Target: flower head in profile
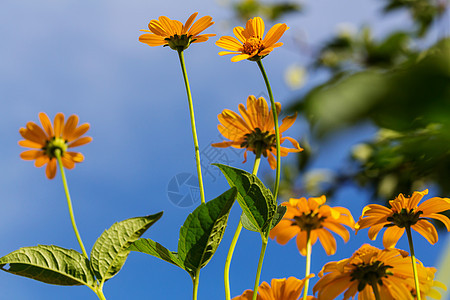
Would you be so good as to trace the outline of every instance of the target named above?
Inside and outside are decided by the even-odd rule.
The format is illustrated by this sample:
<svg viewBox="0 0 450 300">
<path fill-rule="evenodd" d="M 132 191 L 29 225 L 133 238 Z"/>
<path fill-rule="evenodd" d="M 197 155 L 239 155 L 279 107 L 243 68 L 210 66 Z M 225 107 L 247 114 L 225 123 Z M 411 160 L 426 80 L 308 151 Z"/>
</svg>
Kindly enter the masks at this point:
<svg viewBox="0 0 450 300">
<path fill-rule="evenodd" d="M 354 220 L 349 210 L 343 207 L 332 207 L 325 205 L 326 199 L 325 195 L 320 197 L 303 198 L 297 199 L 292 198 L 287 202 L 281 204 L 288 208 L 283 218 L 270 232 L 270 237 L 283 245 L 296 236 L 297 247 L 302 255 L 306 255 L 307 245 L 307 235 L 310 234 L 311 244 L 314 245 L 318 238 L 328 255 L 333 255 L 336 251 L 336 241 L 331 232 L 334 232 L 343 238 L 346 243 L 350 238 L 349 232 L 343 225 L 354 228 Z"/>
<path fill-rule="evenodd" d="M 412 299 L 411 289 L 414 285 L 414 277 L 411 268 L 411 259 L 406 251 L 393 248 L 382 250 L 372 246 L 365 244 L 353 254 L 350 258 L 335 262 L 329 262 L 324 266 L 319 274 L 320 279 L 313 288 L 314 294 L 318 293 L 318 298 L 322 300 L 329 300 L 334 299 L 344 292 L 343 299 L 353 298 L 358 293 L 358 300 L 375 300 L 373 285 L 377 289 L 380 295 L 380 299 L 387 300 Z M 419 261 L 417 264 L 419 277 L 420 289 L 426 294 L 430 289 L 433 283 L 430 273 Z"/>
<path fill-rule="evenodd" d="M 274 25 L 267 33 L 265 37 L 263 37 L 265 29 L 264 22 L 260 17 L 255 17 L 255 18 L 248 20 L 245 28 L 239 26 L 234 28 L 233 31 L 237 38 L 226 36 L 221 37 L 216 43 L 216 45 L 230 51 L 225 51 L 219 52 L 219 55 L 238 54 L 232 58 L 231 61 L 235 62 L 247 59 L 254 61 L 258 61 L 266 56 L 275 48 L 282 46 L 284 44 L 278 41 L 289 27 L 285 24 L 281 23 Z"/>
<path fill-rule="evenodd" d="M 297 300 L 300 296 L 303 289 L 305 283 L 305 279 L 300 280 L 294 277 L 288 277 L 290 278 L 276 279 L 271 279 L 271 286 L 267 282 L 263 282 L 258 288 L 257 300 Z M 232 300 L 252 300 L 253 290 L 247 290 L 241 295 L 233 298 Z M 311 296 L 308 296 L 308 300 L 315 299 Z M 314 276 L 315 275 L 310 275 L 309 278 Z"/>
<path fill-rule="evenodd" d="M 25 140 L 18 141 L 20 146 L 33 149 L 25 151 L 20 154 L 21 158 L 25 160 L 35 160 L 35 167 L 41 167 L 47 164 L 46 171 L 46 175 L 49 179 L 53 179 L 56 173 L 57 157 L 57 152 L 59 152 L 63 166 L 68 169 L 74 168 L 75 164 L 83 161 L 84 157 L 81 153 L 68 151 L 68 149 L 86 144 L 93 140 L 91 137 L 82 137 L 88 130 L 90 125 L 85 123 L 78 126 L 79 118 L 75 115 L 71 115 L 65 123 L 65 115 L 59 112 L 54 119 L 53 126 L 47 114 L 40 112 L 39 117 L 42 127 L 33 122 L 28 122 L 25 128 L 20 128 L 19 132 Z"/>
<path fill-rule="evenodd" d="M 426 238 L 431 244 L 435 244 L 438 240 L 437 230 L 427 219 L 429 218 L 439 220 L 446 226 L 448 231 L 450 231 L 450 221 L 448 217 L 438 213 L 450 209 L 450 199 L 436 197 L 429 199 L 418 205 L 424 195 L 428 194 L 428 189 L 421 192 L 414 192 L 412 196 L 408 198 L 401 194 L 393 200 L 389 201 L 391 208 L 376 204 L 371 204 L 365 207 L 359 220 L 355 226 L 357 231 L 365 228 L 369 228 L 368 234 L 370 239 L 374 240 L 381 229 L 386 228 L 383 238 L 383 244 L 385 248 L 394 247 L 405 231 L 405 227 L 410 227 Z"/>
<path fill-rule="evenodd" d="M 266 100 L 262 97 L 257 99 L 252 95 L 247 98 L 247 108 L 243 104 L 239 104 L 239 111 L 241 116 L 231 110 L 225 109 L 218 117 L 221 124 L 217 126 L 220 132 L 228 141 L 212 144 L 212 146 L 223 148 L 228 147 L 241 148 L 245 148 L 244 159 L 244 164 L 247 159 L 247 150 L 256 153 L 259 148 L 262 155 L 267 158 L 272 169 L 276 169 L 276 138 L 272 111 L 268 107 Z M 287 140 L 291 142 L 294 148 L 280 147 L 282 157 L 291 152 L 299 152 L 303 150 L 295 139 L 288 137 L 282 137 L 282 133 L 293 125 L 296 119 L 296 115 L 284 117 L 280 128 L 280 144 Z M 278 115 L 280 113 L 281 107 L 280 103 L 276 103 Z"/>
<path fill-rule="evenodd" d="M 179 21 L 170 19 L 164 16 L 160 16 L 158 20 L 151 20 L 148 26 L 149 30 L 140 30 L 148 33 L 144 34 L 139 37 L 139 41 L 150 46 L 169 46 L 171 49 L 179 51 L 185 50 L 192 43 L 206 42 L 211 37 L 216 35 L 214 34 L 199 34 L 213 24 L 211 16 L 205 16 L 201 18 L 194 23 L 194 21 L 198 13 L 196 12 L 190 16 L 184 25 Z"/>
</svg>

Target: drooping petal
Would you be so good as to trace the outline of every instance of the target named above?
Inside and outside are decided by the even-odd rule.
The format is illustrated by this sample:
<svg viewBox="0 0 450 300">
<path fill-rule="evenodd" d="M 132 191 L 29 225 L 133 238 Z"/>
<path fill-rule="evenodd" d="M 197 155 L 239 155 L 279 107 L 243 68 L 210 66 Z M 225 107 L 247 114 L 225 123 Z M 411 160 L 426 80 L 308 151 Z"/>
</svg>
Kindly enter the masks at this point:
<svg viewBox="0 0 450 300">
<path fill-rule="evenodd" d="M 319 230 L 315 230 L 321 243 L 327 254 L 328 255 L 333 255 L 336 251 L 336 241 L 332 234 L 326 230 L 322 229 L 317 229 Z"/>
<path fill-rule="evenodd" d="M 404 228 L 400 228 L 396 226 L 392 226 L 387 228 L 384 234 L 383 239 L 383 244 L 385 248 L 390 248 L 395 247 L 396 244 L 403 234 L 405 230 Z"/>
<path fill-rule="evenodd" d="M 49 162 L 49 158 L 47 156 L 43 155 L 41 156 L 40 156 L 35 159 L 35 164 L 34 162 L 35 167 L 38 167 L 39 168 L 43 166 Z"/>
<path fill-rule="evenodd" d="M 68 169 L 73 169 L 75 166 L 75 162 L 70 158 L 72 157 L 68 155 L 64 155 L 61 159 L 63 166 Z"/>
<path fill-rule="evenodd" d="M 48 163 L 46 169 L 46 175 L 48 179 L 53 179 L 55 177 L 56 173 L 56 159 L 52 158 Z"/>
<path fill-rule="evenodd" d="M 445 225 L 448 231 L 450 231 L 450 220 L 446 215 L 435 213 L 431 214 L 426 216 L 429 218 L 432 218 L 440 221 Z"/>
<path fill-rule="evenodd" d="M 438 240 L 438 235 L 436 229 L 431 223 L 426 220 L 421 219 L 415 224 L 410 227 L 419 233 L 424 237 L 432 244 L 434 245 Z"/>
<path fill-rule="evenodd" d="M 293 125 L 296 119 L 297 115 L 297 113 L 294 114 L 294 115 L 283 118 L 281 126 L 280 125 L 279 130 L 281 133 L 285 131 Z"/>
<path fill-rule="evenodd" d="M 281 222 L 270 231 L 270 236 L 272 239 L 276 239 L 276 240 L 279 244 L 284 245 L 300 232 L 300 228 L 297 226 L 292 226 L 292 221 L 286 220 L 282 220 Z"/>
</svg>

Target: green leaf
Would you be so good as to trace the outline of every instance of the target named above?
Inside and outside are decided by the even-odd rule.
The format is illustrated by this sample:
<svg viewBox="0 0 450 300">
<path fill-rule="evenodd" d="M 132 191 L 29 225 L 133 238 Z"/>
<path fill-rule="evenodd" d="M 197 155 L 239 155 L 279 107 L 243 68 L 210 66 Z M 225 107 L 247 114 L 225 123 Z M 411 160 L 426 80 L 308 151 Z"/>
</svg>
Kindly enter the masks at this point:
<svg viewBox="0 0 450 300">
<path fill-rule="evenodd" d="M 70 286 L 81 285 L 85 285 L 93 287 L 95 284 L 95 278 L 88 259 L 78 252 L 71 249 L 65 249 L 57 246 L 49 245 L 37 245 L 39 246 L 21 248 L 1 258 L 0 259 L 0 268 L 4 271 L 21 276 L 37 280 L 49 284 Z"/>
<path fill-rule="evenodd" d="M 272 229 L 281 221 L 285 214 L 287 210 L 287 208 L 286 206 L 278 205 L 277 209 L 275 214 L 271 225 L 271 229 Z"/>
<path fill-rule="evenodd" d="M 252 224 L 252 223 L 248 218 L 246 214 L 242 214 L 240 220 L 242 224 L 242 226 L 246 229 L 250 231 L 259 232 L 260 232 L 260 230 Z"/>
<path fill-rule="evenodd" d="M 180 230 L 180 236 L 178 246 L 178 256 L 185 266 L 190 272 L 191 276 L 207 264 L 212 257 L 221 242 L 226 226 L 230 210 L 236 198 L 237 193 L 236 188 L 232 188 L 218 197 L 208 202 L 197 207 L 187 218 Z"/>
<path fill-rule="evenodd" d="M 150 239 L 141 238 L 132 244 L 129 248 L 129 250 L 143 253 L 151 255 L 173 264 L 183 269 L 185 269 L 183 262 L 179 259 L 177 253 L 169 250 L 160 244 Z"/>
<path fill-rule="evenodd" d="M 129 246 L 134 242 L 152 225 L 162 216 L 163 212 L 161 212 L 156 214 L 143 217 L 137 217 L 128 219 L 114 224 L 99 237 L 95 243 L 91 252 L 91 264 L 97 278 L 102 282 L 103 282 L 111 278 L 118 273 L 124 264 L 130 251 Z"/>
<path fill-rule="evenodd" d="M 220 164 L 213 164 L 219 167 L 222 172 L 225 176 L 230 186 L 237 188 L 238 194 L 237 199 L 247 219 L 245 223 L 248 228 L 256 228 L 259 233 L 264 233 L 269 229 L 269 225 L 273 218 L 277 207 L 277 205 L 270 190 L 264 186 L 257 176 L 240 169 L 235 168 Z M 252 226 L 249 225 L 250 222 Z"/>
</svg>

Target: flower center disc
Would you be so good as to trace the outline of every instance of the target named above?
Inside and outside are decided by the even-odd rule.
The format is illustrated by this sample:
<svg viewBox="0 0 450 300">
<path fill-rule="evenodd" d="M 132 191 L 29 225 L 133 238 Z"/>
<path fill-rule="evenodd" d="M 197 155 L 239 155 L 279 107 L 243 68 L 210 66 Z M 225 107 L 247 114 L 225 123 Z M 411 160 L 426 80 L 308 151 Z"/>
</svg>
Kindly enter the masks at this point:
<svg viewBox="0 0 450 300">
<path fill-rule="evenodd" d="M 264 48 L 263 45 L 262 40 L 259 38 L 249 38 L 251 39 L 247 39 L 243 46 L 243 53 L 251 55 L 256 54 Z"/>
<path fill-rule="evenodd" d="M 294 226 L 299 226 L 302 230 L 307 231 L 309 231 L 317 229 L 322 228 L 322 222 L 324 221 L 325 217 L 320 217 L 318 216 L 320 215 L 311 213 L 307 214 L 304 213 L 300 216 L 294 216 L 294 222 L 291 224 Z"/>
<path fill-rule="evenodd" d="M 384 265 L 384 263 L 380 261 L 376 261 L 369 264 L 364 263 L 360 264 L 354 264 L 355 270 L 351 273 L 351 277 L 352 277 L 351 281 L 356 280 L 359 282 L 358 287 L 358 291 L 360 292 L 364 289 L 367 284 L 371 285 L 376 283 L 382 286 L 382 278 L 393 274 L 387 270 L 393 266 Z"/>
<path fill-rule="evenodd" d="M 271 151 L 271 148 L 276 146 L 276 139 L 275 134 L 269 134 L 269 132 L 268 131 L 262 132 L 259 128 L 255 128 L 255 130 L 251 133 L 245 135 L 245 140 L 241 145 L 242 148 L 249 148 L 253 149 L 253 151 L 256 155 L 256 149 L 260 149 L 262 154 L 266 157 L 266 155 L 267 155 L 265 150 Z"/>
</svg>

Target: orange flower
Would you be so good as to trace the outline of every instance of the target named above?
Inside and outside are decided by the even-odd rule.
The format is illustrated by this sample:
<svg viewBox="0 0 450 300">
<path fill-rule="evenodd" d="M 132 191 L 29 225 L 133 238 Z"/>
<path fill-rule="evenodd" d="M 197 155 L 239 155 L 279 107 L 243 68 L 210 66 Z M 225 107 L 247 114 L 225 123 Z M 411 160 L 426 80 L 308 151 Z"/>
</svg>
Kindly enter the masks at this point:
<svg viewBox="0 0 450 300">
<path fill-rule="evenodd" d="M 378 233 L 382 228 L 387 227 L 383 239 L 383 244 L 385 248 L 394 247 L 405 231 L 405 227 L 409 226 L 427 239 L 431 244 L 435 244 L 438 240 L 437 232 L 435 228 L 427 219 L 428 218 L 439 220 L 446 226 L 448 231 L 450 231 L 450 221 L 446 216 L 438 213 L 450 209 L 450 199 L 436 197 L 429 199 L 418 205 L 423 196 L 427 194 L 429 190 L 425 190 L 421 192 L 414 192 L 411 198 L 407 198 L 402 194 L 393 200 L 389 201 L 391 209 L 381 205 L 373 204 L 367 205 L 363 210 L 362 215 L 355 226 L 357 233 L 358 230 L 370 227 L 368 233 L 370 239 L 375 240 Z"/>
<path fill-rule="evenodd" d="M 247 150 L 256 153 L 258 147 L 261 147 L 261 154 L 267 158 L 272 169 L 276 169 L 276 140 L 273 116 L 272 112 L 268 107 L 266 100 L 262 97 L 257 99 L 252 95 L 247 98 L 247 109 L 243 104 L 239 104 L 239 110 L 242 117 L 230 110 L 226 109 L 217 116 L 221 124 L 217 126 L 221 134 L 231 141 L 226 141 L 212 144 L 212 146 L 223 148 L 227 147 L 242 148 L 246 148 L 244 155 L 244 164 L 247 159 Z M 294 148 L 290 148 L 280 147 L 282 157 L 291 152 L 299 152 L 303 150 L 295 139 L 288 137 L 282 137 L 282 133 L 293 125 L 297 115 L 284 117 L 280 129 L 280 144 L 287 140 L 293 144 Z M 280 103 L 276 103 L 278 116 L 281 110 Z"/>
<path fill-rule="evenodd" d="M 380 299 L 387 300 L 412 299 L 411 291 L 414 286 L 414 277 L 411 268 L 411 259 L 406 251 L 393 248 L 382 250 L 372 246 L 365 244 L 352 255 L 352 257 L 336 262 L 329 262 L 324 266 L 319 274 L 320 279 L 313 288 L 314 294 L 318 292 L 318 299 L 323 300 L 329 300 L 334 299 L 345 291 L 343 299 L 353 298 L 358 291 L 359 293 L 357 300 L 375 300 L 375 298 L 372 285 L 375 285 L 380 295 Z M 419 261 L 417 264 L 420 284 L 420 288 L 426 294 L 430 289 L 433 283 L 430 273 Z"/>
<path fill-rule="evenodd" d="M 34 149 L 25 151 L 20 154 L 21 158 L 25 160 L 35 160 L 35 167 L 41 167 L 47 164 L 46 170 L 46 174 L 49 179 L 53 179 L 56 173 L 56 166 L 57 162 L 56 155 L 56 151 L 60 151 L 61 160 L 64 167 L 68 169 L 74 168 L 76 163 L 83 162 L 84 156 L 80 153 L 67 151 L 67 149 L 83 145 L 92 141 L 92 137 L 80 137 L 88 131 L 90 125 L 86 123 L 78 126 L 78 116 L 71 115 L 64 125 L 64 114 L 58 113 L 55 117 L 53 125 L 47 115 L 41 112 L 39 118 L 43 128 L 33 122 L 28 122 L 25 128 L 20 128 L 19 132 L 25 140 L 18 141 L 20 146 Z"/>
<path fill-rule="evenodd" d="M 286 213 L 281 221 L 271 230 L 270 236 L 273 240 L 275 237 L 277 242 L 283 245 L 296 236 L 297 247 L 302 255 L 306 255 L 307 233 L 310 232 L 311 245 L 314 245 L 318 238 L 328 255 L 333 255 L 336 251 L 336 241 L 330 231 L 339 235 L 347 242 L 350 236 L 348 231 L 343 225 L 353 228 L 354 224 L 354 220 L 349 210 L 343 207 L 332 207 L 323 204 L 327 201 L 325 196 L 319 197 L 304 198 L 296 199 L 292 198 L 287 202 L 281 204 L 287 207 Z"/>
<path fill-rule="evenodd" d="M 265 28 L 263 20 L 260 17 L 256 17 L 247 21 L 245 29 L 239 26 L 234 28 L 233 31 L 238 40 L 234 37 L 226 36 L 221 37 L 216 43 L 216 45 L 229 51 L 225 51 L 219 52 L 219 55 L 238 54 L 231 59 L 231 61 L 235 62 L 247 59 L 254 61 L 258 61 L 266 56 L 275 48 L 284 45 L 280 42 L 276 43 L 289 28 L 286 24 L 279 23 L 275 25 L 269 30 L 264 38 L 263 37 Z"/>
<path fill-rule="evenodd" d="M 179 21 L 170 19 L 164 16 L 160 16 L 158 20 L 151 20 L 148 26 L 149 30 L 140 30 L 142 31 L 151 33 L 144 34 L 139 37 L 139 41 L 145 43 L 150 46 L 169 46 L 174 50 L 181 51 L 189 47 L 191 43 L 206 42 L 211 37 L 216 35 L 214 34 L 199 34 L 213 24 L 211 16 L 204 16 L 194 23 L 193 22 L 198 14 L 197 12 L 190 16 L 184 25 Z"/>
<path fill-rule="evenodd" d="M 272 279 L 270 286 L 267 282 L 264 282 L 259 286 L 257 300 L 297 300 L 302 292 L 305 281 L 305 279 L 300 280 L 294 277 L 289 277 L 287 280 L 286 278 L 280 279 Z M 253 290 L 247 290 L 241 295 L 233 298 L 232 300 L 252 300 Z M 311 296 L 308 296 L 308 300 L 315 299 Z M 314 275 L 309 276 L 313 277 Z"/>
</svg>

